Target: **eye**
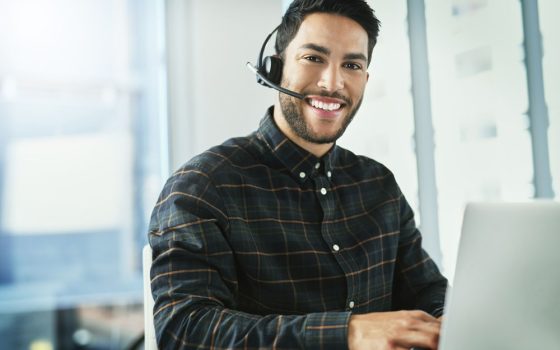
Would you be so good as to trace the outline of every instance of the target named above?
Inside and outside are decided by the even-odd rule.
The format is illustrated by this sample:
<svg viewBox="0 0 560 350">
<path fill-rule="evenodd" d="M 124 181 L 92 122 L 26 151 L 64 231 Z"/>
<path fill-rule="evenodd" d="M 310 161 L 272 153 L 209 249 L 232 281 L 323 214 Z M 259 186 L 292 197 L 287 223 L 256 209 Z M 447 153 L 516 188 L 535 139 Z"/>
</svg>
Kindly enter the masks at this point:
<svg viewBox="0 0 560 350">
<path fill-rule="evenodd" d="M 362 68 L 363 67 L 359 64 L 350 62 L 351 63 L 346 63 L 342 66 L 351 70 L 361 70 Z"/>
<path fill-rule="evenodd" d="M 309 61 L 312 62 L 319 63 L 323 61 L 319 58 L 320 57 L 309 55 L 311 56 L 305 56 L 304 59 Z"/>
</svg>

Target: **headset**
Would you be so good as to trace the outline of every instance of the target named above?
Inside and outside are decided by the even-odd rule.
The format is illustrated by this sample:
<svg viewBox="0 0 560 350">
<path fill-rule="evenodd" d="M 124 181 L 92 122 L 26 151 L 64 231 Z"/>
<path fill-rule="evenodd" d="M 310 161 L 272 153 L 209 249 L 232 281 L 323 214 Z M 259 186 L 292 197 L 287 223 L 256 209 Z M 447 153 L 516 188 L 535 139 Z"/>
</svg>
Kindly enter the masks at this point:
<svg viewBox="0 0 560 350">
<path fill-rule="evenodd" d="M 274 56 L 267 56 L 263 58 L 263 54 L 267 44 L 273 34 L 278 30 L 280 26 L 278 26 L 267 36 L 261 48 L 258 58 L 257 67 L 253 66 L 250 62 L 247 62 L 247 67 L 256 74 L 258 83 L 276 90 L 283 93 L 303 100 L 306 96 L 296 92 L 280 87 L 283 65 L 281 58 Z"/>
</svg>

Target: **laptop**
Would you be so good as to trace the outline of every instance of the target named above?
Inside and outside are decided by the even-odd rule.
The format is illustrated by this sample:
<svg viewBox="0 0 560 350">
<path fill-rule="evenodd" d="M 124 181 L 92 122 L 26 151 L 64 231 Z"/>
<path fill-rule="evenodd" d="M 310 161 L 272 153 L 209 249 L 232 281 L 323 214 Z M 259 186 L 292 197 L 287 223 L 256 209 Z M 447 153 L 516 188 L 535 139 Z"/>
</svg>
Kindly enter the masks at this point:
<svg viewBox="0 0 560 350">
<path fill-rule="evenodd" d="M 537 201 L 528 203 L 471 203 L 466 206 L 453 286 L 448 292 L 439 350 L 495 350 L 560 349 L 560 203 L 549 201 Z"/>
</svg>

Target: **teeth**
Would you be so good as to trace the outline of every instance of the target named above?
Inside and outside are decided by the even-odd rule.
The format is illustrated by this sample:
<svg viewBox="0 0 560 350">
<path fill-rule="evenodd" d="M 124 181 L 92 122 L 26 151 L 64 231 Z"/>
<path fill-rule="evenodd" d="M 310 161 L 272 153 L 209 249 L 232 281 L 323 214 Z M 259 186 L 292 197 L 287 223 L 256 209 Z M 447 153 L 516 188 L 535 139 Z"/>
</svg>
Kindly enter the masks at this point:
<svg viewBox="0 0 560 350">
<path fill-rule="evenodd" d="M 341 106 L 341 104 L 337 103 L 323 103 L 322 101 L 312 100 L 311 99 L 311 104 L 313 107 L 329 111 L 331 111 L 339 109 Z"/>
</svg>

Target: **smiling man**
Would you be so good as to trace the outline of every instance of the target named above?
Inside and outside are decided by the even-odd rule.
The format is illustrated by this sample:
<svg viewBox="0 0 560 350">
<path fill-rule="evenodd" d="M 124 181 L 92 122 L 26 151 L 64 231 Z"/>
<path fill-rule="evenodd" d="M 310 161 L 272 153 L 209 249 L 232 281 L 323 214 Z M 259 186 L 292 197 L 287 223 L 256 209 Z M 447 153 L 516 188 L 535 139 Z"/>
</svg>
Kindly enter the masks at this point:
<svg viewBox="0 0 560 350">
<path fill-rule="evenodd" d="M 156 333 L 160 349 L 229 348 L 258 349 L 408 349 L 412 347 L 437 348 L 447 282 L 421 246 L 421 235 L 415 224 L 412 211 L 389 170 L 376 161 L 341 148 L 335 144 L 359 109 L 369 75 L 367 71 L 379 29 L 379 22 L 364 0 L 295 0 L 284 15 L 276 39 L 277 58 L 282 61 L 280 88 L 294 93 L 279 93 L 277 102 L 267 111 L 257 131 L 246 137 L 234 138 L 195 157 L 173 174 L 166 184 L 152 214 L 149 236 L 154 258 L 151 273 Z"/>
</svg>

